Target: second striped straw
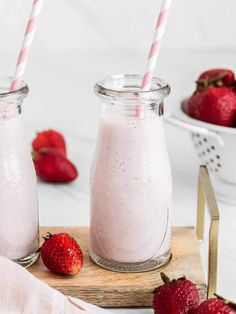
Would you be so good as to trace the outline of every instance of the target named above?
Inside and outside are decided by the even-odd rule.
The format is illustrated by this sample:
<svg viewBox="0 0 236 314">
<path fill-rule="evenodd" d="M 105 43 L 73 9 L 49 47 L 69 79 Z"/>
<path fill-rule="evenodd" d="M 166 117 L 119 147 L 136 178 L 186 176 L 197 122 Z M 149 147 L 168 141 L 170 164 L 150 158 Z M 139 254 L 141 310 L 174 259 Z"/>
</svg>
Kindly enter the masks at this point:
<svg viewBox="0 0 236 314">
<path fill-rule="evenodd" d="M 141 89 L 144 90 L 149 90 L 151 85 L 152 80 L 158 57 L 160 49 L 161 42 L 165 29 L 169 12 L 172 0 L 164 0 L 162 3 L 160 14 L 159 14 L 156 26 L 152 45 L 151 46 L 148 58 L 145 74 L 143 78 Z"/>
<path fill-rule="evenodd" d="M 38 20 L 39 15 L 42 7 L 43 1 L 44 0 L 34 0 L 31 13 L 26 29 L 22 46 L 18 59 L 15 71 L 14 79 L 11 85 L 10 90 L 10 91 L 14 91 L 18 89 L 19 89 L 20 85 L 25 69 L 28 59 L 32 42 L 34 37 L 37 26 Z"/>
<path fill-rule="evenodd" d="M 161 41 L 163 37 L 166 25 L 169 12 L 171 5 L 172 0 L 163 0 L 161 7 L 160 13 L 158 17 L 155 29 L 153 41 L 150 49 L 146 68 L 143 78 L 141 86 L 141 90 L 146 91 L 150 89 L 158 57 L 160 49 Z M 136 116 L 140 117 L 142 112 L 142 105 L 139 105 L 136 111 Z"/>
</svg>

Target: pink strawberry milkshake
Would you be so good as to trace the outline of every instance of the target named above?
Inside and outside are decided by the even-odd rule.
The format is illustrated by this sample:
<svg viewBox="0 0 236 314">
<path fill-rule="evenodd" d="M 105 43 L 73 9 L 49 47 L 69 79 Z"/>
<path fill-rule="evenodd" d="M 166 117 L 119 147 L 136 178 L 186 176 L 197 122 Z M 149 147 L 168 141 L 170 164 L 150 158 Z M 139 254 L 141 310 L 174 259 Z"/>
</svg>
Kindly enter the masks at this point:
<svg viewBox="0 0 236 314">
<path fill-rule="evenodd" d="M 91 248 L 95 255 L 119 262 L 130 263 L 138 263 L 167 254 L 170 250 L 170 233 L 171 175 L 168 156 L 164 139 L 162 117 L 157 117 L 145 120 L 121 121 L 103 117 L 100 127 L 98 144 L 91 173 Z"/>
<path fill-rule="evenodd" d="M 7 257 L 14 260 L 24 257 L 38 249 L 38 230 L 36 180 L 32 160 L 23 134 L 21 116 L 17 116 L 6 121 L 0 121 L 0 255 Z"/>
<path fill-rule="evenodd" d="M 0 255 L 16 261 L 25 266 L 29 266 L 37 259 L 38 253 L 35 253 L 38 248 L 38 218 L 36 177 L 29 146 L 26 142 L 21 115 L 21 105 L 24 98 L 28 92 L 28 88 L 24 83 L 18 91 L 9 93 L 8 88 L 12 80 L 3 78 L 0 82 Z"/>
</svg>

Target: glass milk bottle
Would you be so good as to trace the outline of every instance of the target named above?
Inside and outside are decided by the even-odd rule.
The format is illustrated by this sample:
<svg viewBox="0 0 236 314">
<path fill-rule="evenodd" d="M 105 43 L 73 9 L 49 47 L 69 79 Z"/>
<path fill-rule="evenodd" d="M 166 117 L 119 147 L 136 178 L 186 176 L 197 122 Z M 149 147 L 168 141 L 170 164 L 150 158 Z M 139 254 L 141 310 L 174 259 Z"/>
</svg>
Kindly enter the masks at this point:
<svg viewBox="0 0 236 314">
<path fill-rule="evenodd" d="M 142 78 L 137 75 L 119 75 L 107 78 L 95 84 L 95 93 L 102 101 L 102 106 L 99 132 L 95 154 L 91 170 L 90 185 L 91 216 L 90 227 L 91 257 L 96 264 L 111 270 L 125 272 L 141 272 L 157 268 L 168 262 L 171 256 L 170 247 L 171 222 L 170 211 L 171 203 L 172 183 L 170 165 L 165 140 L 163 125 L 163 101 L 170 91 L 169 85 L 154 77 L 150 91 L 140 91 Z"/>
<path fill-rule="evenodd" d="M 38 255 L 37 251 L 38 247 L 38 218 L 37 197 L 36 176 L 33 164 L 29 145 L 27 145 L 23 130 L 23 126 L 21 114 L 21 106 L 24 99 L 28 93 L 28 87 L 22 82 L 20 89 L 13 92 L 9 92 L 9 87 L 11 83 L 11 79 L 0 79 L 0 255 L 15 261 L 25 267 L 30 265 L 37 259 Z"/>
</svg>

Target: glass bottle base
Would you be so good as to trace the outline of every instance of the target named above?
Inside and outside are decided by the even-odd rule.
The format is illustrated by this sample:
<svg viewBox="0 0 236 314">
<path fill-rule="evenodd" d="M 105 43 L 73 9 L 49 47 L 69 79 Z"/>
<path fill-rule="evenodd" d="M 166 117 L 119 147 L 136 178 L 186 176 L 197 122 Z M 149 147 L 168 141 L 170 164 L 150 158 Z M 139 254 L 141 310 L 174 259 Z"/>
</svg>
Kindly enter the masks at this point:
<svg viewBox="0 0 236 314">
<path fill-rule="evenodd" d="M 34 252 L 27 256 L 13 261 L 20 265 L 26 268 L 30 266 L 36 262 L 38 258 L 40 253 L 38 252 Z"/>
<path fill-rule="evenodd" d="M 144 272 L 154 270 L 159 268 L 167 264 L 171 259 L 171 254 L 170 249 L 168 252 L 163 255 L 153 259 L 144 262 L 132 263 L 117 262 L 112 260 L 109 260 L 105 258 L 97 256 L 93 251 L 90 251 L 90 255 L 92 260 L 99 266 L 106 269 L 117 272 Z"/>
</svg>

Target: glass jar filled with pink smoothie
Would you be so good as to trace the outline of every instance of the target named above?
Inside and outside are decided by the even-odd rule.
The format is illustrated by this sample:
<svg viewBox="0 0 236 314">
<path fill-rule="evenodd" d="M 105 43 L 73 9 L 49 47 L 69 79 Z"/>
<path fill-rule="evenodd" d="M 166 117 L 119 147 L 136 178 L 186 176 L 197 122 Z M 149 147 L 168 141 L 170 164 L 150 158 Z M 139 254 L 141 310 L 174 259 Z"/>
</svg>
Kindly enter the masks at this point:
<svg viewBox="0 0 236 314">
<path fill-rule="evenodd" d="M 160 267 L 168 262 L 171 256 L 170 246 L 171 228 L 171 205 L 172 183 L 170 164 L 166 146 L 163 125 L 163 101 L 170 91 L 169 85 L 161 80 L 154 77 L 150 91 L 140 91 L 142 77 L 137 75 L 116 75 L 100 81 L 95 85 L 95 92 L 102 102 L 99 132 L 96 149 L 91 170 L 90 185 L 90 200 L 91 214 L 90 227 L 91 257 L 96 264 L 111 270 L 125 272 L 139 272 L 146 271 Z"/>
<path fill-rule="evenodd" d="M 20 89 L 13 92 L 9 92 L 9 88 L 11 83 L 11 79 L 0 79 L 0 255 L 15 261 L 25 267 L 30 265 L 37 259 L 38 255 L 37 251 L 38 247 L 38 217 L 36 176 L 29 147 L 24 134 L 21 113 L 22 102 L 28 93 L 28 88 L 26 84 L 22 82 Z"/>
</svg>

